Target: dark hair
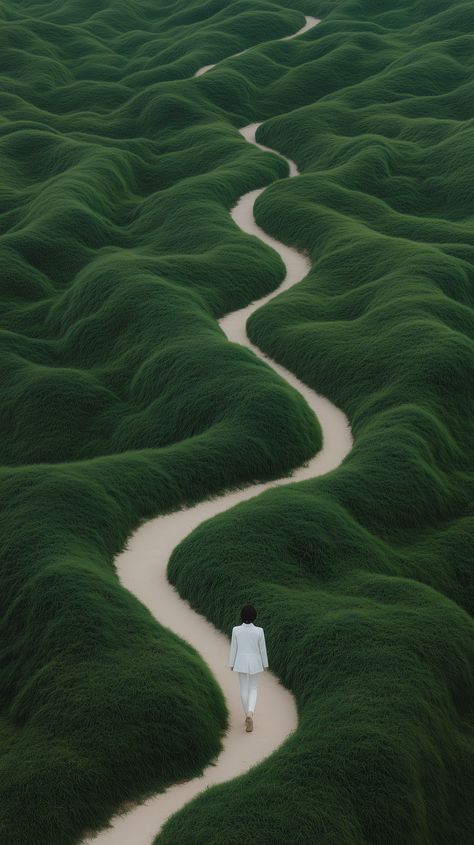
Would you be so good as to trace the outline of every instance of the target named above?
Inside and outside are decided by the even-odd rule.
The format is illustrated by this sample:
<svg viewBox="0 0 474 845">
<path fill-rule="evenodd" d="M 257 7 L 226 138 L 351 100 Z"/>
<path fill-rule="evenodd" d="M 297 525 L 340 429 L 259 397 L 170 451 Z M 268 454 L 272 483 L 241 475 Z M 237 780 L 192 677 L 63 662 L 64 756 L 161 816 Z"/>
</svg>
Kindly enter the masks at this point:
<svg viewBox="0 0 474 845">
<path fill-rule="evenodd" d="M 241 622 L 248 623 L 253 622 L 256 618 L 257 612 L 253 605 L 247 604 L 242 607 L 240 614 Z"/>
</svg>

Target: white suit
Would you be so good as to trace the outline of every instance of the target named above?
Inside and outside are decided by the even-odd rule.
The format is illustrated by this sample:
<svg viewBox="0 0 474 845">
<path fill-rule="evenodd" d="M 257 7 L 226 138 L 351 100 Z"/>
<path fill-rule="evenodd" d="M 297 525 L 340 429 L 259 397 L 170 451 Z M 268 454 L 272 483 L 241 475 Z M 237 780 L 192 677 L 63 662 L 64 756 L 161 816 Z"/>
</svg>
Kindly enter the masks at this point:
<svg viewBox="0 0 474 845">
<path fill-rule="evenodd" d="M 265 639 L 263 628 L 254 625 L 254 623 L 243 623 L 239 626 L 235 626 L 232 630 L 232 635 L 229 658 L 229 665 L 234 671 L 254 674 L 263 671 L 263 669 L 268 667 L 268 662 Z"/>
<path fill-rule="evenodd" d="M 233 628 L 229 657 L 229 667 L 239 673 L 240 691 L 242 706 L 245 714 L 254 713 L 257 699 L 257 686 L 259 673 L 268 667 L 268 661 L 263 628 L 256 626 L 252 623 L 244 623 Z"/>
</svg>

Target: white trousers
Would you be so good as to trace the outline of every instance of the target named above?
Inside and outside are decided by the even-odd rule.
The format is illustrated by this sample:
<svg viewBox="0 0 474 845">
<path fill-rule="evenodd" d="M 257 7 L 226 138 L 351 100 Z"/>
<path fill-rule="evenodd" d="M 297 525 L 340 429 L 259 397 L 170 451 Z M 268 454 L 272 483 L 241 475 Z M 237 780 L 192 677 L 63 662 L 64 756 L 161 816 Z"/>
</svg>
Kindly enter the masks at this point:
<svg viewBox="0 0 474 845">
<path fill-rule="evenodd" d="M 241 702 L 246 716 L 250 712 L 254 712 L 257 699 L 257 686 L 259 673 L 252 674 L 248 673 L 239 672 Z"/>
</svg>

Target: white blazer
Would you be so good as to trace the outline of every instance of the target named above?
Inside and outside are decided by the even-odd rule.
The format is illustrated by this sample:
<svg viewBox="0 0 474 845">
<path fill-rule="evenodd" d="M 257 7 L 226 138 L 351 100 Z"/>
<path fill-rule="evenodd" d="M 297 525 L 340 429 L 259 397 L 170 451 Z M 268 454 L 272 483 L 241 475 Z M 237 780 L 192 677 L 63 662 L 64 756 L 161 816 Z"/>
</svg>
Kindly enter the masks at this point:
<svg viewBox="0 0 474 845">
<path fill-rule="evenodd" d="M 254 674 L 263 671 L 263 669 L 268 667 L 268 662 L 265 639 L 263 628 L 256 626 L 252 623 L 243 623 L 239 626 L 233 627 L 229 656 L 229 665 L 234 671 Z"/>
</svg>

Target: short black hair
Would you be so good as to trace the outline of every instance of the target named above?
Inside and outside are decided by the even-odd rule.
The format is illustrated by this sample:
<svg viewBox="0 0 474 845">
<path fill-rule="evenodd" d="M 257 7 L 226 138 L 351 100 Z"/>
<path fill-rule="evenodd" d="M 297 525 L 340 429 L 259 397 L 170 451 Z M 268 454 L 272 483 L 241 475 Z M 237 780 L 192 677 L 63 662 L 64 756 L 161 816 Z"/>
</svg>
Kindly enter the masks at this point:
<svg viewBox="0 0 474 845">
<path fill-rule="evenodd" d="M 250 604 L 247 604 L 242 607 L 240 614 L 241 622 L 248 623 L 253 622 L 256 618 L 257 612 L 254 606 Z"/>
</svg>

